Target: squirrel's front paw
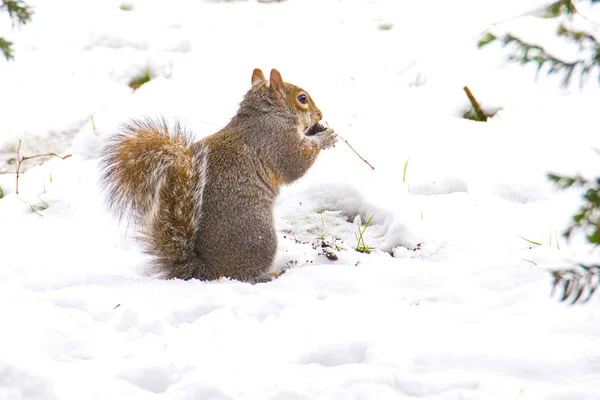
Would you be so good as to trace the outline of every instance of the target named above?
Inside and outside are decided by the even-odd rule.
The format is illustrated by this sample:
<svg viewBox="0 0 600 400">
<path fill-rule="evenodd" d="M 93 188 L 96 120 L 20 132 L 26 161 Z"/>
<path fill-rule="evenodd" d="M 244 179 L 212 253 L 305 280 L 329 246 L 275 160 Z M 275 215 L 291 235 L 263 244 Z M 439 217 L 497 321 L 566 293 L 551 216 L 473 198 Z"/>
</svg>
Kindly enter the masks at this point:
<svg viewBox="0 0 600 400">
<path fill-rule="evenodd" d="M 323 131 L 316 135 L 316 137 L 319 141 L 319 146 L 321 149 L 325 149 L 333 147 L 338 140 L 337 135 L 333 130 L 329 128 L 324 131 Z"/>
</svg>

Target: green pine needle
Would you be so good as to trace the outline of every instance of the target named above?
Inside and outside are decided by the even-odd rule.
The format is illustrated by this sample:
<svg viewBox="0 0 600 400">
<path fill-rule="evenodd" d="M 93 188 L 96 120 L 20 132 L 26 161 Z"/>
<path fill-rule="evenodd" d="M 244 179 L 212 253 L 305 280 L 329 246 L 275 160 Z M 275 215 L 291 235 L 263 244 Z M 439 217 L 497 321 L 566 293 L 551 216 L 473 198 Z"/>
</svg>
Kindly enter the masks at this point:
<svg viewBox="0 0 600 400">
<path fill-rule="evenodd" d="M 8 41 L 1 37 L 0 38 L 0 50 L 3 54 L 7 61 L 14 59 L 13 46 L 12 48 L 13 43 Z"/>
<path fill-rule="evenodd" d="M 488 32 L 483 35 L 482 35 L 477 44 L 477 48 L 481 48 L 489 44 L 497 39 L 497 37 L 491 33 Z"/>
<path fill-rule="evenodd" d="M 537 15 L 538 17 L 548 19 L 552 18 L 556 18 L 563 15 L 571 16 L 576 13 L 576 8 L 571 0 L 559 0 L 549 5 L 538 12 Z"/>
</svg>

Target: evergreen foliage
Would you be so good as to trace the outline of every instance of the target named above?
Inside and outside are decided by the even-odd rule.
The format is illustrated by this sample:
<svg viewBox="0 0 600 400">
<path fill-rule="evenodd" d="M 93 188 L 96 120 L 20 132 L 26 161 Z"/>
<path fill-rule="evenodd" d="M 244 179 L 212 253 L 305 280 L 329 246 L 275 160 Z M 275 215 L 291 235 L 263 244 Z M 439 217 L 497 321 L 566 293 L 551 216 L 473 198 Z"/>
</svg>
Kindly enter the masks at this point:
<svg viewBox="0 0 600 400">
<path fill-rule="evenodd" d="M 554 278 L 552 293 L 559 288 L 563 290 L 559 301 L 565 301 L 569 300 L 571 304 L 587 302 L 593 295 L 600 285 L 600 265 L 594 265 L 588 266 L 580 264 L 578 266 L 568 269 L 551 271 Z"/>
<path fill-rule="evenodd" d="M 599 0 L 556 0 L 547 6 L 526 14 L 541 18 L 558 20 L 556 35 L 578 47 L 579 58 L 570 61 L 566 61 L 550 53 L 542 45 L 530 43 L 510 33 L 499 37 L 488 31 L 481 36 L 477 46 L 481 48 L 495 41 L 500 41 L 505 46 L 510 46 L 513 50 L 508 59 L 523 65 L 528 64 L 536 65 L 538 73 L 544 69 L 549 74 L 562 74 L 561 87 L 567 87 L 571 83 L 573 76 L 579 74 L 579 82 L 582 86 L 593 72 L 597 73 L 599 85 L 600 83 L 600 42 L 592 32 L 597 32 L 600 25 L 590 20 L 579 12 L 576 4 L 585 1 L 589 1 L 593 7 Z M 561 189 L 566 189 L 574 186 L 583 188 L 582 204 L 572 219 L 571 225 L 563 234 L 568 239 L 576 231 L 582 231 L 589 242 L 597 246 L 600 245 L 600 177 L 590 180 L 577 176 L 572 177 L 548 174 L 548 178 Z M 571 268 L 551 271 L 554 279 L 553 291 L 560 287 L 562 288 L 561 302 L 569 300 L 571 304 L 588 302 L 600 284 L 600 265 L 580 265 Z M 573 29 L 572 24 L 574 15 L 580 16 L 589 23 L 591 28 L 589 32 Z"/>
<path fill-rule="evenodd" d="M 589 242 L 595 245 L 600 245 L 600 177 L 596 178 L 595 181 L 591 182 L 579 176 L 572 177 L 568 177 L 552 174 L 548 174 L 548 178 L 557 184 L 559 188 L 566 189 L 572 186 L 584 187 L 586 190 L 582 197 L 583 202 L 577 212 L 573 217 L 572 225 L 564 232 L 564 236 L 569 238 L 574 231 L 581 230 L 585 233 Z"/>
<path fill-rule="evenodd" d="M 600 43 L 593 34 L 571 28 L 570 23 L 575 15 L 580 14 L 573 0 L 558 0 L 545 7 L 529 14 L 542 18 L 563 20 L 557 27 L 556 35 L 578 46 L 581 57 L 571 61 L 565 61 L 549 53 L 540 45 L 527 42 L 509 33 L 499 37 L 489 32 L 485 33 L 478 42 L 479 49 L 497 40 L 501 41 L 504 46 L 512 46 L 513 52 L 508 56 L 509 60 L 524 64 L 535 64 L 539 73 L 545 66 L 548 74 L 561 73 L 562 77 L 561 85 L 566 88 L 570 83 L 575 72 L 579 72 L 579 81 L 582 86 L 590 74 L 595 70 L 598 75 L 598 81 L 600 85 Z M 600 3 L 600 0 L 585 0 L 593 3 Z M 588 20 L 591 25 L 600 26 L 596 23 Z"/>
<path fill-rule="evenodd" d="M 584 232 L 588 241 L 596 246 L 600 245 L 600 176 L 593 181 L 585 179 L 580 176 L 569 177 L 549 173 L 548 177 L 551 181 L 555 182 L 560 189 L 567 189 L 574 186 L 584 188 L 583 201 L 579 209 L 573 217 L 571 225 L 564 233 L 565 237 L 569 238 L 574 231 L 580 230 Z M 571 304 L 579 302 L 584 303 L 590 299 L 600 284 L 600 265 L 580 265 L 574 268 L 551 271 L 554 278 L 553 291 L 558 287 L 562 287 L 561 301 L 571 300 Z"/>
<path fill-rule="evenodd" d="M 7 12 L 12 21 L 13 26 L 23 25 L 29 22 L 33 13 L 32 9 L 21 0 L 0 0 L 0 12 L 5 11 Z M 14 55 L 12 47 L 13 43 L 4 39 L 3 37 L 0 37 L 0 52 L 2 52 L 7 60 L 13 59 Z"/>
</svg>

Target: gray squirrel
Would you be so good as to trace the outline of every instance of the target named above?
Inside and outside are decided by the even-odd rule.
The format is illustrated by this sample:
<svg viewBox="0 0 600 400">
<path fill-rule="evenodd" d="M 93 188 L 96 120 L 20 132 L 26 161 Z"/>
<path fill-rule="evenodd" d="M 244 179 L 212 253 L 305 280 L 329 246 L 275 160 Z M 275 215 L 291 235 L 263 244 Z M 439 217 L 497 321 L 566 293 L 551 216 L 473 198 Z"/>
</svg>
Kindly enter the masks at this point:
<svg viewBox="0 0 600 400">
<path fill-rule="evenodd" d="M 157 271 L 166 278 L 213 280 L 226 277 L 243 281 L 266 280 L 276 255 L 277 239 L 274 223 L 274 205 L 281 185 L 291 183 L 303 176 L 316 160 L 320 150 L 332 147 L 338 141 L 334 131 L 319 124 L 322 114 L 306 91 L 282 80 L 280 73 L 273 68 L 268 82 L 259 68 L 252 73 L 252 87 L 245 95 L 237 113 L 223 129 L 197 142 L 193 142 L 190 134 L 177 124 L 171 129 L 166 122 L 147 119 L 130 121 L 103 149 L 101 159 L 101 184 L 106 192 L 108 205 L 118 216 L 136 222 L 145 251 L 153 256 L 153 263 Z"/>
</svg>

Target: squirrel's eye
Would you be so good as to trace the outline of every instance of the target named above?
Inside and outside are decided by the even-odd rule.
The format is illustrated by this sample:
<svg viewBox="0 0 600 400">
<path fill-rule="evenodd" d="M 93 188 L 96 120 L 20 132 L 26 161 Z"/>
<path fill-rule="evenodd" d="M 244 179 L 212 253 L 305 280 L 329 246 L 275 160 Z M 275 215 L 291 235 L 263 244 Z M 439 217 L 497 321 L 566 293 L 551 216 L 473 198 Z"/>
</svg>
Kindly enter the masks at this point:
<svg viewBox="0 0 600 400">
<path fill-rule="evenodd" d="M 304 105 L 308 104 L 308 98 L 306 94 L 300 94 L 297 98 L 300 103 Z"/>
</svg>

